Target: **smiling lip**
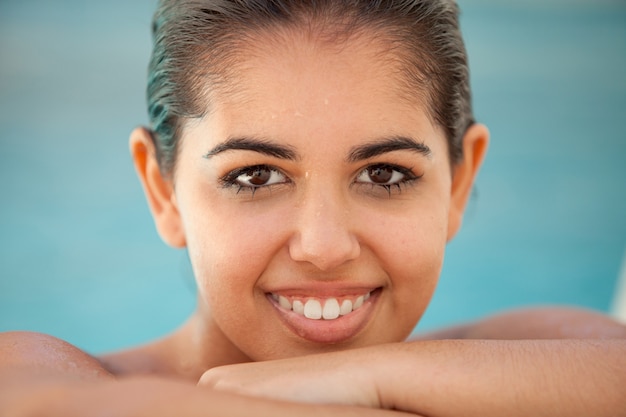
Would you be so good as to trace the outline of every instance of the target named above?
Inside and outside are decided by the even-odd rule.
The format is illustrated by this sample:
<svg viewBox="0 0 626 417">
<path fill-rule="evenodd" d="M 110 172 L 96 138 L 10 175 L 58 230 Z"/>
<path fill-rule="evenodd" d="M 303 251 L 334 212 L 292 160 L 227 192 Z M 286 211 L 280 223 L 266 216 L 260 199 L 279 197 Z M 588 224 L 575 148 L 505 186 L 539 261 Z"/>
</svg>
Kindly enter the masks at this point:
<svg viewBox="0 0 626 417">
<path fill-rule="evenodd" d="M 381 292 L 380 288 L 375 289 L 355 291 L 350 295 L 346 295 L 334 297 L 328 296 L 321 297 L 292 295 L 284 292 L 275 292 L 267 293 L 266 297 L 275 308 L 281 319 L 291 331 L 303 338 L 312 342 L 330 344 L 343 342 L 357 335 L 368 322 L 372 314 L 375 305 Z"/>
</svg>

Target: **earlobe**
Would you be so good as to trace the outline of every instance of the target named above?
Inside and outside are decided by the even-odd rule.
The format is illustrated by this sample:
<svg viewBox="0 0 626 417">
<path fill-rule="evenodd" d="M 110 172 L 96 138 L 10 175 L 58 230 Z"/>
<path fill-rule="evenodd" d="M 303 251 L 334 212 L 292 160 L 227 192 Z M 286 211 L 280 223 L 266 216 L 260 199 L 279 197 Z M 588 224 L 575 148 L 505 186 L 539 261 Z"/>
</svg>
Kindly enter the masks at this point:
<svg viewBox="0 0 626 417">
<path fill-rule="evenodd" d="M 447 240 L 450 241 L 456 234 L 460 228 L 462 221 L 464 212 L 468 201 L 478 172 L 486 154 L 489 140 L 489 132 L 486 126 L 479 124 L 473 124 L 466 132 L 463 138 L 463 159 L 453 169 L 453 174 L 449 215 Z"/>
<path fill-rule="evenodd" d="M 171 180 L 163 176 L 160 170 L 156 156 L 156 151 L 151 132 L 142 127 L 137 127 L 131 134 L 129 143 L 131 155 L 139 178 L 144 190 L 158 233 L 165 242 L 171 246 L 179 248 L 186 245 L 184 231 Z"/>
</svg>

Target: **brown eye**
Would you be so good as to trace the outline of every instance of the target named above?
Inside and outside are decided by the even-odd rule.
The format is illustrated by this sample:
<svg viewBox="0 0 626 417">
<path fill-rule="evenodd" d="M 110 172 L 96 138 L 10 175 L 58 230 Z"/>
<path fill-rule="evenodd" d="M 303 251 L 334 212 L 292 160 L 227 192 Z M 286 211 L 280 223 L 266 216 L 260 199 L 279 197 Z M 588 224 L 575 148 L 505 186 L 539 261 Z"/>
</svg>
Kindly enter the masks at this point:
<svg viewBox="0 0 626 417">
<path fill-rule="evenodd" d="M 378 185 L 394 185 L 402 182 L 409 176 L 404 171 L 406 170 L 388 165 L 374 165 L 366 168 L 356 177 L 356 182 L 367 183 Z"/>
<path fill-rule="evenodd" d="M 236 185 L 240 187 L 257 188 L 282 183 L 288 182 L 287 177 L 281 172 L 274 168 L 263 165 L 247 167 L 235 171 L 228 174 L 223 181 L 228 185 Z"/>
<path fill-rule="evenodd" d="M 394 171 L 391 167 L 387 167 L 383 166 L 384 167 L 374 167 L 368 168 L 368 175 L 371 181 L 375 183 L 382 184 L 386 184 L 392 179 Z"/>
<path fill-rule="evenodd" d="M 251 185 L 258 186 L 265 185 L 269 180 L 271 176 L 271 170 L 261 167 L 257 167 L 242 175 L 245 176 L 245 180 Z M 241 178 L 242 176 L 238 177 Z"/>
</svg>

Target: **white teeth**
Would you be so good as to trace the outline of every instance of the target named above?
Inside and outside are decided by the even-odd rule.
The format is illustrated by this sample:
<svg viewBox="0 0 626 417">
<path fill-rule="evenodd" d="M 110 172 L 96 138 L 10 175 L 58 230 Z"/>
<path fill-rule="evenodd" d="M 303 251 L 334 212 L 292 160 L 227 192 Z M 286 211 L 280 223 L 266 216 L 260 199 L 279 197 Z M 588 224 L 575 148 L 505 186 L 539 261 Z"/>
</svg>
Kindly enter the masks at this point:
<svg viewBox="0 0 626 417">
<path fill-rule="evenodd" d="M 322 317 L 326 320 L 331 320 L 335 319 L 339 317 L 340 311 L 339 303 L 336 299 L 332 298 L 331 299 L 327 299 L 324 305 L 322 313 Z"/>
<path fill-rule="evenodd" d="M 287 298 L 283 296 L 279 296 L 279 297 L 278 301 L 281 307 L 287 310 L 291 310 L 292 308 L 292 306 L 290 302 Z"/>
<path fill-rule="evenodd" d="M 340 315 L 346 315 L 352 312 L 352 301 L 351 301 L 347 299 L 343 301 L 340 308 Z"/>
<path fill-rule="evenodd" d="M 299 299 L 290 299 L 284 296 L 272 293 L 271 298 L 279 304 L 282 309 L 292 311 L 297 314 L 313 320 L 325 319 L 326 320 L 334 320 L 341 316 L 344 316 L 361 307 L 365 301 L 369 299 L 371 294 L 369 293 L 359 296 L 354 301 L 351 299 L 344 299 L 341 303 L 335 298 L 329 298 L 323 301 L 324 305 L 320 299 L 310 298 L 305 302 Z"/>
<path fill-rule="evenodd" d="M 294 312 L 300 315 L 304 315 L 304 304 L 299 300 L 294 300 L 292 307 Z"/>
<path fill-rule="evenodd" d="M 304 316 L 309 319 L 313 319 L 318 320 L 322 318 L 322 309 L 321 305 L 319 301 L 313 299 L 309 299 L 304 306 Z"/>
</svg>

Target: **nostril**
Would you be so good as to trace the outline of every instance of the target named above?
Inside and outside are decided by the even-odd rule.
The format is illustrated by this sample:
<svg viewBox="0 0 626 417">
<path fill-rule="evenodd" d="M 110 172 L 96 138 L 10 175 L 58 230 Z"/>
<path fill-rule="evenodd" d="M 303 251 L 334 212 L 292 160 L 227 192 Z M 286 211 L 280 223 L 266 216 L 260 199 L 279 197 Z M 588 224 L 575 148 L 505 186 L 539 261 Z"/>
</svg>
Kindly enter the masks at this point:
<svg viewBox="0 0 626 417">
<path fill-rule="evenodd" d="M 317 192 L 310 190 L 307 194 L 309 198 L 299 206 L 294 218 L 294 234 L 289 243 L 289 253 L 293 260 L 301 262 L 308 262 L 314 265 L 321 271 L 329 271 L 349 261 L 357 258 L 360 254 L 359 242 L 352 230 L 349 206 L 344 197 L 338 194 L 330 193 L 326 189 L 320 190 L 314 187 Z"/>
<path fill-rule="evenodd" d="M 360 255 L 360 244 L 356 237 L 347 231 L 337 229 L 332 233 L 330 233 L 325 236 L 313 236 L 300 233 L 292 239 L 289 244 L 289 252 L 290 256 L 294 261 L 311 263 L 317 267 L 320 271 L 329 271 L 359 257 Z"/>
</svg>

